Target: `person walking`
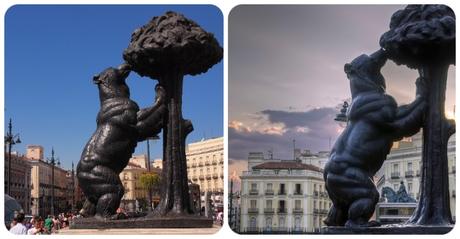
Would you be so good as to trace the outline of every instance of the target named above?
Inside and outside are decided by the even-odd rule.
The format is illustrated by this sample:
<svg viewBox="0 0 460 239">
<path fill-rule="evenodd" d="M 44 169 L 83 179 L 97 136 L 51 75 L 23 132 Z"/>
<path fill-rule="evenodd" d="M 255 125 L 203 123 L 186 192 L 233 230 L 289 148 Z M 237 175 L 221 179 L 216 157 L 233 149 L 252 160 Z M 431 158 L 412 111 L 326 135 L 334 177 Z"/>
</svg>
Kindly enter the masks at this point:
<svg viewBox="0 0 460 239">
<path fill-rule="evenodd" d="M 16 218 L 16 225 L 13 226 L 10 230 L 11 233 L 17 235 L 26 235 L 27 233 L 27 229 L 25 225 L 23 225 L 23 224 L 25 217 L 24 213 L 18 213 L 17 217 Z"/>
<path fill-rule="evenodd" d="M 45 221 L 45 228 L 49 234 L 51 234 L 53 226 L 53 220 L 51 215 L 48 215 L 47 219 Z"/>
</svg>

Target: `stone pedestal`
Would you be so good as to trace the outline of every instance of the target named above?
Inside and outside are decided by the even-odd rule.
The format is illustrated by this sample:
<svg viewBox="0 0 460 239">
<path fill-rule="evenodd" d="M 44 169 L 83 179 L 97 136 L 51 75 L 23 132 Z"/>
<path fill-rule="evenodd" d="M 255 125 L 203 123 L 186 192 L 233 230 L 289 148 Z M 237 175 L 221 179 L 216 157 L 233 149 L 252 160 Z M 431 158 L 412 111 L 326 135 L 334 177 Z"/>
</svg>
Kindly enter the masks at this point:
<svg viewBox="0 0 460 239">
<path fill-rule="evenodd" d="M 453 225 L 435 226 L 419 226 L 415 225 L 393 224 L 388 224 L 390 225 L 385 225 L 377 227 L 350 228 L 344 227 L 323 227 L 321 230 L 321 234 L 445 234 L 449 232 L 453 229 Z"/>
<path fill-rule="evenodd" d="M 70 229 L 118 229 L 125 228 L 123 229 L 134 228 L 213 228 L 213 223 L 212 219 L 207 218 L 203 217 L 181 217 L 161 218 L 141 217 L 136 218 L 113 220 L 108 220 L 92 218 L 78 218 L 73 220 L 70 224 Z"/>
</svg>

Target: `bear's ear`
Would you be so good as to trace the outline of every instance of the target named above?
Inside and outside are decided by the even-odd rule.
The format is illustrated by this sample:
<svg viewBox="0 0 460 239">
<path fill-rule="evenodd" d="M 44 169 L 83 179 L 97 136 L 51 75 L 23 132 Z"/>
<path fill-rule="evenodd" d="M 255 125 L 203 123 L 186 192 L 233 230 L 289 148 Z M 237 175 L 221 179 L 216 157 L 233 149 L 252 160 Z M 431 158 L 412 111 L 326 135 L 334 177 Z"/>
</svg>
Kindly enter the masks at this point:
<svg viewBox="0 0 460 239">
<path fill-rule="evenodd" d="M 350 72 L 351 74 L 352 69 L 352 65 L 348 63 L 344 65 L 344 69 L 345 73 L 349 74 Z"/>
<path fill-rule="evenodd" d="M 99 84 L 101 82 L 99 78 L 100 78 L 100 75 L 94 75 L 93 78 L 93 83 L 95 84 Z"/>
</svg>

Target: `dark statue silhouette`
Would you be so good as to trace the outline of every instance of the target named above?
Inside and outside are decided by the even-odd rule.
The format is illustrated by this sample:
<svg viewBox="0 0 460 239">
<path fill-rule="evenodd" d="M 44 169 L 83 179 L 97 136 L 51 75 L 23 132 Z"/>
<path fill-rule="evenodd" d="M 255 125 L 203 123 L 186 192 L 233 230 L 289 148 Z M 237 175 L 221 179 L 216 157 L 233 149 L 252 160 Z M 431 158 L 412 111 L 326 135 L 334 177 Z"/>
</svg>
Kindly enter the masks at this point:
<svg viewBox="0 0 460 239">
<path fill-rule="evenodd" d="M 345 226 L 349 227 L 364 226 L 369 226 L 368 221 L 372 215 L 379 198 L 379 194 L 372 179 L 375 173 L 379 170 L 391 148 L 394 141 L 410 136 L 418 132 L 422 124 L 423 114 L 425 106 L 423 80 L 417 79 L 417 97 L 411 104 L 398 107 L 394 99 L 385 93 L 385 81 L 380 71 L 386 61 L 386 54 L 382 49 L 369 56 L 365 55 L 359 56 L 350 63 L 345 65 L 345 71 L 350 82 L 352 100 L 348 114 L 348 125 L 336 142 L 331 152 L 330 158 L 324 169 L 324 178 L 329 196 L 333 203 L 325 222 L 328 226 Z"/>
<path fill-rule="evenodd" d="M 345 70 L 350 81 L 352 101 L 348 114 L 348 125 L 333 147 L 330 158 L 325 167 L 324 176 L 326 187 L 333 204 L 325 221 L 327 225 L 326 233 L 347 233 L 342 228 L 350 228 L 356 233 L 357 228 L 365 228 L 369 226 L 378 226 L 378 222 L 369 222 L 379 197 L 373 181 L 373 176 L 382 165 L 394 141 L 406 136 L 411 136 L 423 128 L 423 148 L 421 172 L 420 198 L 415 212 L 406 224 L 395 228 L 379 227 L 372 231 L 376 233 L 418 233 L 441 234 L 446 233 L 452 229 L 453 222 L 450 210 L 447 150 L 447 143 L 450 136 L 455 133 L 455 121 L 446 119 L 444 109 L 447 73 L 450 64 L 455 64 L 455 16 L 452 9 L 444 5 L 410 5 L 392 15 L 390 26 L 390 30 L 382 35 L 380 41 L 381 49 L 370 56 L 362 55 L 358 57 L 350 64 L 345 65 Z M 397 107 L 393 98 L 385 94 L 385 81 L 380 71 L 387 58 L 398 64 L 418 69 L 420 77 L 416 81 L 416 98 L 410 105 Z M 385 194 L 391 194 L 390 190 L 384 188 Z M 360 232 L 371 232 L 369 228 Z"/>
<path fill-rule="evenodd" d="M 118 175 L 127 165 L 138 143 L 163 131 L 163 166 L 161 178 L 161 199 L 154 212 L 135 224 L 125 223 L 116 223 L 117 220 L 111 220 L 111 224 L 101 224 L 101 220 L 82 220 L 72 224 L 74 228 L 125 227 L 212 227 L 212 219 L 196 219 L 199 214 L 190 195 L 187 173 L 185 151 L 186 136 L 194 130 L 191 121 L 182 118 L 182 90 L 183 76 L 188 74 L 193 75 L 204 73 L 223 58 L 223 50 L 212 34 L 205 31 L 197 24 L 181 15 L 173 12 L 167 12 L 163 16 L 155 17 L 146 25 L 136 30 L 132 35 L 131 42 L 122 55 L 126 62 L 117 68 L 109 68 L 93 78 L 98 87 L 101 107 L 97 117 L 97 128 L 83 150 L 77 169 L 79 184 L 87 199 L 80 213 L 84 218 L 110 219 L 118 219 L 116 211 L 124 194 L 124 189 Z M 155 86 L 156 98 L 153 106 L 140 110 L 137 104 L 130 99 L 129 89 L 125 81 L 131 70 L 142 76 L 158 79 L 159 83 Z"/>
<path fill-rule="evenodd" d="M 119 178 L 119 174 L 126 166 L 133 153 L 138 141 L 143 140 L 147 137 L 152 137 L 159 133 L 162 127 L 162 115 L 167 111 L 164 102 L 164 93 L 160 86 L 156 87 L 156 100 L 153 106 L 139 111 L 138 105 L 130 99 L 130 93 L 125 81 L 130 72 L 129 65 L 123 64 L 118 69 L 109 68 L 93 78 L 93 82 L 98 85 L 101 108 L 97 116 L 97 129 L 84 148 L 81 158 L 77 166 L 77 175 L 80 187 L 86 196 L 86 200 L 80 213 L 85 217 L 91 216 L 106 217 L 114 215 L 124 193 L 124 189 Z"/>
</svg>

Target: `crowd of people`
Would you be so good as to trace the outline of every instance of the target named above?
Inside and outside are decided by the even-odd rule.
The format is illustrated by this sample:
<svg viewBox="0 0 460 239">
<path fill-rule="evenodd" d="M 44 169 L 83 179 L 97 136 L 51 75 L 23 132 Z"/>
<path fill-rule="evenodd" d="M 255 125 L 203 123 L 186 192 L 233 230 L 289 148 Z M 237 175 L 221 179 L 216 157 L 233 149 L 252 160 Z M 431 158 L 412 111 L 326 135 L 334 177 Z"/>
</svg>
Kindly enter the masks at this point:
<svg viewBox="0 0 460 239">
<path fill-rule="evenodd" d="M 18 213 L 11 223 L 9 231 L 13 234 L 20 235 L 31 235 L 50 234 L 57 233 L 61 229 L 69 226 L 70 221 L 76 216 L 69 213 L 62 213 L 57 216 L 48 215 L 45 219 L 40 216 L 35 216 L 27 220 L 24 213 Z"/>
</svg>

